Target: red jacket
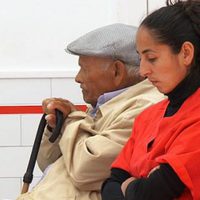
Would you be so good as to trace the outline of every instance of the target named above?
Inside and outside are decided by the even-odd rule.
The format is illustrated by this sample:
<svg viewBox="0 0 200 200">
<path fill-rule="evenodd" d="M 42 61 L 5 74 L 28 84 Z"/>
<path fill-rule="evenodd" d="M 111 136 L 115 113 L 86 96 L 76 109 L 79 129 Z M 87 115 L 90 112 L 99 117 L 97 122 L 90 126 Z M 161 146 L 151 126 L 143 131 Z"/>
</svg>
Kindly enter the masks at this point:
<svg viewBox="0 0 200 200">
<path fill-rule="evenodd" d="M 112 165 L 113 168 L 120 168 L 129 172 L 135 178 L 147 177 L 150 171 L 161 163 L 168 163 L 174 170 L 187 188 L 183 194 L 179 199 L 182 200 L 200 200 L 200 126 L 200 89 L 199 89 L 185 101 L 176 114 L 170 117 L 163 117 L 169 101 L 165 100 L 148 108 L 136 118 L 131 137 L 121 152 Z M 152 142 L 150 147 L 147 145 Z"/>
</svg>

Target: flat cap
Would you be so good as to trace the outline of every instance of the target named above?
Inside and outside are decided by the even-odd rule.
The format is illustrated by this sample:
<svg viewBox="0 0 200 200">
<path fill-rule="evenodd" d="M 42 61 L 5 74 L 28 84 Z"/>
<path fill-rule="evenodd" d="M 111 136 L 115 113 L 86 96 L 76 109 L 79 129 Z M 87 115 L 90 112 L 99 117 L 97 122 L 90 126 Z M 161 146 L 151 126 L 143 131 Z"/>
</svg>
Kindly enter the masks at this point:
<svg viewBox="0 0 200 200">
<path fill-rule="evenodd" d="M 125 63 L 135 65 L 139 65 L 139 61 L 137 53 L 135 47 L 135 39 L 137 28 L 133 26 L 128 25 L 119 23 L 115 23 L 117 24 L 113 24 L 96 29 L 82 36 L 69 44 L 65 50 L 67 52 L 76 55 L 94 56 L 105 57 L 109 57 L 114 59 L 123 61 Z"/>
</svg>

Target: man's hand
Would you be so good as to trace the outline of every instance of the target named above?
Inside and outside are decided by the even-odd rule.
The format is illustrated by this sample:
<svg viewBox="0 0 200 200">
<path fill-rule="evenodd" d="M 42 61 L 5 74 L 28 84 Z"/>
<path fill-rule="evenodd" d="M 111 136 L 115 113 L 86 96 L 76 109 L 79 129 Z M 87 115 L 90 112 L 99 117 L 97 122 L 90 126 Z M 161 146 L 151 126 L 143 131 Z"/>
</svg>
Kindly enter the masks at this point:
<svg viewBox="0 0 200 200">
<path fill-rule="evenodd" d="M 42 103 L 43 112 L 47 114 L 45 118 L 47 122 L 47 123 L 50 127 L 55 128 L 56 124 L 56 120 L 55 109 L 57 109 L 61 111 L 63 114 L 65 119 L 71 112 L 76 110 L 76 108 L 70 101 L 60 98 L 46 98 L 48 99 L 44 99 Z"/>
<path fill-rule="evenodd" d="M 135 180 L 137 179 L 133 177 L 131 177 L 129 178 L 122 183 L 121 188 L 123 194 L 125 197 L 125 192 L 130 182 L 134 181 Z"/>
</svg>

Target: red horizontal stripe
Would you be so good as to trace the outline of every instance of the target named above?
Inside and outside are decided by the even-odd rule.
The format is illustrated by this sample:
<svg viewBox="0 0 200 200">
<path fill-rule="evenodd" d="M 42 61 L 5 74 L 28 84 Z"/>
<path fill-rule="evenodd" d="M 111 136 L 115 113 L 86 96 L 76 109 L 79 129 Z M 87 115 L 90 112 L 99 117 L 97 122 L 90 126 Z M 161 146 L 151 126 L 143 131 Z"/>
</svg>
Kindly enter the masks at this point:
<svg viewBox="0 0 200 200">
<path fill-rule="evenodd" d="M 32 106 L 28 105 L 30 106 L 0 106 L 0 114 L 38 114 L 43 113 L 42 108 L 42 106 Z M 87 107 L 86 105 L 76 105 L 77 109 L 79 109 L 83 111 L 84 111 L 88 108 Z"/>
</svg>

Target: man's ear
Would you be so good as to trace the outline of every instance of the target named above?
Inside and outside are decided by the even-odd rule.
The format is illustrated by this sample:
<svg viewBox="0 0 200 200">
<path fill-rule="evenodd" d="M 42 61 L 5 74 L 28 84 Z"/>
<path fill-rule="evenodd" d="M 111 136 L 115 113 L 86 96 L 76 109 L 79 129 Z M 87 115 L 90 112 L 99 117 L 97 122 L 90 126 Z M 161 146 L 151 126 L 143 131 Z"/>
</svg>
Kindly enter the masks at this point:
<svg viewBox="0 0 200 200">
<path fill-rule="evenodd" d="M 122 61 L 116 60 L 113 64 L 114 80 L 113 80 L 116 87 L 118 87 L 124 84 L 124 81 L 127 75 L 126 67 L 124 63 Z"/>
<path fill-rule="evenodd" d="M 183 64 L 186 66 L 191 66 L 194 56 L 194 46 L 191 42 L 187 41 L 183 43 L 181 48 L 182 56 Z"/>
</svg>

